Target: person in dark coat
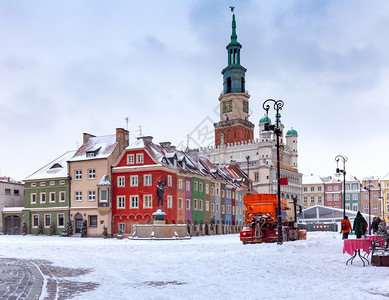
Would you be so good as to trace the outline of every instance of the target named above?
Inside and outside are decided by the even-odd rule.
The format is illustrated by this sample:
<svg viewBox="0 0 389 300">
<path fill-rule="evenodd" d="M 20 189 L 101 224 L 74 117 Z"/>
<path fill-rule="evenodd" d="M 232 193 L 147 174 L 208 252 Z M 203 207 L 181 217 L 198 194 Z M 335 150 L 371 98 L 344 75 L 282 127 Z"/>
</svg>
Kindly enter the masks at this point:
<svg viewBox="0 0 389 300">
<path fill-rule="evenodd" d="M 359 211 L 358 211 L 356 216 L 354 220 L 353 229 L 355 233 L 356 237 L 356 238 L 360 239 L 362 235 L 365 235 L 367 226 L 367 223 L 365 219 L 361 214 Z"/>
</svg>

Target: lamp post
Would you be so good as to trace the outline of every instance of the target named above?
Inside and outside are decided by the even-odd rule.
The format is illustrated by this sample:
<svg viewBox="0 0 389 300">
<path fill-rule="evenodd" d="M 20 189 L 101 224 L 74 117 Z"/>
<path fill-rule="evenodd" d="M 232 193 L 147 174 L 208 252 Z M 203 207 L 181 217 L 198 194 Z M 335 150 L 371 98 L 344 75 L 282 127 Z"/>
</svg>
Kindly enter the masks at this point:
<svg viewBox="0 0 389 300">
<path fill-rule="evenodd" d="M 268 121 L 268 112 L 270 108 L 270 104 L 273 104 L 273 107 L 276 112 L 276 124 L 272 125 L 267 122 L 264 125 L 264 131 L 273 131 L 276 136 L 277 163 L 277 201 L 278 206 L 277 213 L 277 244 L 280 245 L 283 243 L 282 230 L 281 202 L 280 177 L 280 143 L 279 139 L 282 132 L 280 128 L 280 116 L 279 112 L 282 108 L 284 106 L 284 102 L 281 100 L 267 99 L 263 104 L 263 108 L 266 112 L 267 119 Z"/>
<path fill-rule="evenodd" d="M 248 183 L 248 189 L 250 192 L 250 185 L 249 170 L 249 162 L 250 156 L 246 156 L 247 164 L 247 169 Z"/>
<path fill-rule="evenodd" d="M 341 173 L 343 173 L 343 218 L 345 218 L 345 206 L 346 190 L 345 186 L 346 182 L 346 175 L 345 164 L 348 159 L 346 156 L 338 155 L 335 158 L 336 163 L 337 161 L 336 175 L 339 176 L 340 176 Z M 339 162 L 340 160 L 343 161 L 343 169 L 339 169 Z"/>
<path fill-rule="evenodd" d="M 367 190 L 368 190 L 368 203 L 369 201 L 368 209 L 369 219 L 368 223 L 369 229 L 369 235 L 371 235 L 371 199 L 370 195 L 372 185 L 371 187 L 372 176 L 369 177 L 365 177 L 363 180 L 363 182 L 368 181 L 368 186 L 364 186 L 364 189 Z"/>
</svg>

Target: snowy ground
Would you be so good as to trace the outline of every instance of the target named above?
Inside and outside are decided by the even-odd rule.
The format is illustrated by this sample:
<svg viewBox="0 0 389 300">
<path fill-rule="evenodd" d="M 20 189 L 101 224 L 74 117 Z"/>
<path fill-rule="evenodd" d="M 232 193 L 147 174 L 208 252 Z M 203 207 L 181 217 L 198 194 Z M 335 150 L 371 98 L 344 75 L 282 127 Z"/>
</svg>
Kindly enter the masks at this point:
<svg viewBox="0 0 389 300">
<path fill-rule="evenodd" d="M 231 235 L 196 237 L 186 241 L 140 241 L 108 239 L 52 237 L 46 236 L 0 236 L 0 258 L 42 259 L 50 261 L 57 267 L 91 268 L 92 272 L 77 279 L 81 281 L 88 281 L 100 284 L 96 290 L 82 294 L 74 299 L 365 299 L 389 299 L 389 267 L 362 267 L 362 261 L 355 259 L 353 265 L 346 266 L 345 262 L 351 256 L 342 253 L 343 243 L 339 233 L 316 233 L 308 233 L 308 240 L 284 243 L 283 245 L 271 244 L 242 245 L 237 234 Z"/>
</svg>

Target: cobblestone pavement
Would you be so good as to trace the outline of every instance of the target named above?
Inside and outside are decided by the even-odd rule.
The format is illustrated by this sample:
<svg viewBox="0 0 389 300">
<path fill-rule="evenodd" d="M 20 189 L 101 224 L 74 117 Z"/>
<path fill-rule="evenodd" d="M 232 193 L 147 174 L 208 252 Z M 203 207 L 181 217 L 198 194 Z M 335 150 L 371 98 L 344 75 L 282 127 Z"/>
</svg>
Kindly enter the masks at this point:
<svg viewBox="0 0 389 300">
<path fill-rule="evenodd" d="M 46 299 L 50 300 L 55 299 L 69 299 L 85 292 L 94 290 L 100 285 L 92 282 L 81 282 L 76 280 L 76 277 L 90 273 L 90 269 L 78 269 L 54 266 L 52 263 L 44 260 L 26 260 L 11 258 L 0 258 L 0 299 L 5 299 L 9 300 L 18 299 Z"/>
</svg>

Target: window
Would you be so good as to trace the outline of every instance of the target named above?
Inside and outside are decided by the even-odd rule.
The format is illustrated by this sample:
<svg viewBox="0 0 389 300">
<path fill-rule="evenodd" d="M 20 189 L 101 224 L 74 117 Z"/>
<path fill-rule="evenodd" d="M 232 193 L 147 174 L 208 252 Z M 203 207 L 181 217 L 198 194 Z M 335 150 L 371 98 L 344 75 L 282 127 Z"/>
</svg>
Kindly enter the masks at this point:
<svg viewBox="0 0 389 300">
<path fill-rule="evenodd" d="M 319 191 L 323 190 L 322 189 L 319 185 L 318 190 Z"/>
<path fill-rule="evenodd" d="M 119 222 L 118 227 L 119 232 L 124 233 L 125 233 L 125 224 L 124 223 L 120 223 Z"/>
<path fill-rule="evenodd" d="M 214 195 L 215 193 L 215 191 L 214 186 L 211 186 L 211 195 Z"/>
<path fill-rule="evenodd" d="M 332 186 L 329 186 L 328 189 L 328 191 L 332 191 Z"/>
<path fill-rule="evenodd" d="M 349 204 L 348 206 L 347 204 L 345 207 L 346 210 L 349 210 L 350 208 Z"/>
<path fill-rule="evenodd" d="M 254 173 L 254 181 L 257 182 L 259 181 L 259 173 Z"/>
<path fill-rule="evenodd" d="M 137 160 L 137 164 L 142 164 L 144 162 L 143 159 L 143 154 L 142 153 L 138 153 L 136 156 Z"/>
<path fill-rule="evenodd" d="M 311 191 L 314 191 L 316 189 L 313 187 L 311 187 Z"/>
<path fill-rule="evenodd" d="M 179 189 L 183 189 L 183 181 L 184 180 L 180 179 L 178 181 L 179 187 L 178 185 Z"/>
<path fill-rule="evenodd" d="M 194 191 L 198 191 L 198 183 L 196 180 L 194 183 L 194 188 L 193 189 Z"/>
<path fill-rule="evenodd" d="M 321 203 L 322 201 L 322 197 L 320 196 L 318 196 L 318 203 Z"/>
<path fill-rule="evenodd" d="M 41 186 L 43 187 L 47 185 L 46 184 L 45 182 L 41 182 L 40 185 Z"/>
<path fill-rule="evenodd" d="M 63 229 L 64 225 L 64 214 L 58 214 L 57 217 L 57 227 L 62 227 Z"/>
<path fill-rule="evenodd" d="M 14 190 L 14 195 L 19 196 L 19 190 Z"/>
<path fill-rule="evenodd" d="M 339 194 L 335 194 L 334 197 L 334 201 L 339 201 Z"/>
<path fill-rule="evenodd" d="M 364 212 L 367 213 L 368 213 L 368 205 L 364 205 Z"/>
<path fill-rule="evenodd" d="M 96 215 L 93 215 L 89 216 L 89 227 L 97 227 L 98 220 Z"/>
<path fill-rule="evenodd" d="M 303 190 L 305 192 L 307 192 L 307 187 L 304 187 Z"/>
<path fill-rule="evenodd" d="M 216 212 L 219 212 L 220 210 L 220 204 L 218 203 L 216 203 Z"/>
<path fill-rule="evenodd" d="M 209 194 L 209 184 L 206 184 L 205 189 L 205 193 L 208 194 Z"/>
<path fill-rule="evenodd" d="M 222 209 L 221 213 L 224 214 L 225 214 L 225 206 L 224 205 L 220 206 L 222 207 Z"/>
<path fill-rule="evenodd" d="M 55 181 L 50 181 L 50 185 L 53 185 L 51 186 L 55 185 Z"/>
<path fill-rule="evenodd" d="M 378 211 L 378 205 L 377 204 L 373 204 L 373 213 L 377 213 Z"/>
<path fill-rule="evenodd" d="M 203 192 L 203 183 L 200 182 L 199 185 L 199 191 L 202 192 Z"/>
<path fill-rule="evenodd" d="M 39 224 L 39 215 L 33 215 L 32 218 L 32 226 L 33 228 L 37 228 Z"/>
<path fill-rule="evenodd" d="M 378 199 L 378 194 L 377 193 L 373 193 L 373 199 Z"/>
<path fill-rule="evenodd" d="M 168 175 L 168 184 L 167 182 L 168 186 L 172 186 L 172 176 L 170 175 Z"/>
<path fill-rule="evenodd" d="M 173 196 L 169 195 L 167 197 L 167 206 L 168 208 L 172 208 L 173 206 Z"/>
<path fill-rule="evenodd" d="M 129 154 L 128 156 L 127 154 L 127 164 L 134 164 L 134 155 L 133 154 Z"/>
<path fill-rule="evenodd" d="M 364 199 L 367 200 L 369 195 L 368 193 L 364 193 Z"/>
<path fill-rule="evenodd" d="M 144 175 L 144 185 L 147 186 L 151 186 L 152 184 L 152 177 L 149 173 L 148 175 Z"/>
<path fill-rule="evenodd" d="M 95 191 L 88 191 L 88 201 L 95 201 Z"/>
<path fill-rule="evenodd" d="M 139 201 L 138 196 L 131 196 L 130 201 L 130 208 L 139 208 Z"/>
<path fill-rule="evenodd" d="M 80 170 L 75 170 L 75 180 L 81 180 L 82 178 L 82 171 Z"/>
<path fill-rule="evenodd" d="M 358 200 L 358 194 L 353 194 L 352 196 L 352 200 Z"/>
<path fill-rule="evenodd" d="M 124 209 L 125 207 L 125 196 L 117 196 L 117 208 L 120 209 Z"/>
<path fill-rule="evenodd" d="M 136 175 L 132 176 L 130 176 L 131 180 L 131 186 L 138 186 L 138 176 Z"/>
<path fill-rule="evenodd" d="M 80 191 L 76 191 L 75 194 L 75 201 L 82 201 L 82 192 Z"/>
<path fill-rule="evenodd" d="M 353 184 L 352 187 L 353 190 L 358 190 L 359 184 Z"/>
<path fill-rule="evenodd" d="M 215 206 L 213 202 L 211 204 L 211 212 L 214 212 Z"/>
<path fill-rule="evenodd" d="M 328 201 L 332 201 L 332 195 L 328 195 L 327 198 Z"/>
<path fill-rule="evenodd" d="M 31 204 L 35 204 L 36 202 L 36 193 L 32 193 L 30 196 L 31 202 Z"/>
<path fill-rule="evenodd" d="M 353 204 L 352 209 L 354 211 L 358 211 L 358 205 L 357 204 Z"/>
<path fill-rule="evenodd" d="M 117 183 L 118 187 L 124 187 L 125 185 L 125 178 L 124 176 L 120 176 L 116 179 L 118 180 Z"/>
<path fill-rule="evenodd" d="M 346 191 L 349 191 L 350 190 L 350 186 L 346 184 L 345 189 L 346 187 Z"/>
<path fill-rule="evenodd" d="M 178 203 L 178 207 L 181 211 L 183 208 L 183 199 L 181 198 L 180 197 Z"/>
<path fill-rule="evenodd" d="M 346 201 L 349 201 L 350 199 L 350 194 L 346 194 Z"/>
<path fill-rule="evenodd" d="M 310 199 L 311 203 L 314 203 L 315 201 L 313 195 Z"/>
<path fill-rule="evenodd" d="M 209 201 L 206 201 L 205 204 L 205 210 L 208 211 L 209 211 Z"/>
<path fill-rule="evenodd" d="M 152 208 L 152 195 L 144 195 L 143 198 L 143 208 Z"/>
<path fill-rule="evenodd" d="M 334 191 L 338 191 L 339 189 L 339 187 L 338 186 L 334 186 Z"/>
<path fill-rule="evenodd" d="M 96 174 L 95 173 L 95 169 L 88 169 L 88 179 L 95 179 Z"/>
<path fill-rule="evenodd" d="M 31 183 L 31 187 L 36 187 L 36 183 Z"/>
<path fill-rule="evenodd" d="M 49 214 L 45 214 L 44 217 L 45 222 L 44 223 L 44 227 L 46 228 L 50 227 L 51 221 L 51 215 Z"/>
<path fill-rule="evenodd" d="M 40 203 L 46 203 L 46 193 L 40 193 Z"/>
<path fill-rule="evenodd" d="M 203 211 L 203 200 L 200 199 L 199 202 L 199 210 Z"/>
<path fill-rule="evenodd" d="M 222 194 L 221 192 L 223 199 L 225 196 L 225 190 L 222 190 Z"/>
<path fill-rule="evenodd" d="M 49 197 L 49 202 L 53 203 L 54 201 L 55 203 L 55 192 L 50 192 Z"/>
<path fill-rule="evenodd" d="M 108 193 L 107 189 L 103 189 L 101 190 L 100 191 L 100 202 L 107 202 L 108 200 Z"/>
<path fill-rule="evenodd" d="M 65 192 L 64 191 L 60 191 L 59 194 L 59 201 L 61 202 L 65 202 Z"/>
<path fill-rule="evenodd" d="M 190 191 L 190 183 L 188 180 L 186 183 L 186 190 L 189 191 Z"/>
<path fill-rule="evenodd" d="M 198 200 L 197 199 L 193 199 L 193 204 L 194 202 L 193 209 L 196 210 L 198 209 Z"/>
<path fill-rule="evenodd" d="M 307 203 L 308 202 L 307 197 L 304 197 L 304 203 Z"/>
<path fill-rule="evenodd" d="M 191 209 L 190 200 L 191 199 L 186 199 L 186 210 L 190 210 Z"/>
<path fill-rule="evenodd" d="M 61 180 L 59 184 L 62 185 L 64 185 L 65 184 L 65 180 Z"/>
</svg>

